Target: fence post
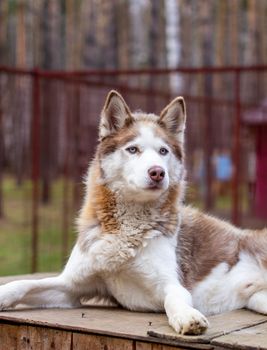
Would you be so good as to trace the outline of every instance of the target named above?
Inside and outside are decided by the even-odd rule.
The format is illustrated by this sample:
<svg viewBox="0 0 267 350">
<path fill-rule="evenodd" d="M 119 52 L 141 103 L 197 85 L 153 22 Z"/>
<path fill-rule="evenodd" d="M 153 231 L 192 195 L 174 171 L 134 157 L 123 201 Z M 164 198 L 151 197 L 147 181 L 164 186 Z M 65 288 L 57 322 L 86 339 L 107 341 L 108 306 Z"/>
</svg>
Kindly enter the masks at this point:
<svg viewBox="0 0 267 350">
<path fill-rule="evenodd" d="M 213 148 L 212 150 L 213 144 L 212 136 L 213 134 L 213 126 L 212 103 L 213 73 L 206 73 L 204 79 L 205 102 L 204 111 L 205 115 L 204 116 L 204 155 L 205 177 L 205 195 L 204 200 L 205 210 L 208 211 L 212 209 L 214 205 L 212 190 L 213 173 L 212 162 Z"/>
<path fill-rule="evenodd" d="M 2 94 L 3 90 L 2 87 L 1 74 L 1 70 L 0 73 L 0 218 L 3 218 L 4 214 L 4 210 L 3 203 L 4 203 L 3 196 L 3 184 L 4 160 L 4 138 L 3 123 L 3 119 L 2 100 Z"/>
<path fill-rule="evenodd" d="M 82 192 L 81 180 L 82 182 L 82 175 L 84 172 L 84 164 L 82 164 L 82 148 L 81 144 L 82 140 L 81 135 L 81 105 L 80 107 L 81 101 L 81 90 L 80 85 L 73 85 L 74 101 L 73 99 L 74 104 L 74 108 L 73 112 L 75 117 L 74 126 L 74 157 L 76 163 L 74 171 L 74 181 L 75 181 L 73 197 L 74 199 L 74 208 L 77 213 L 78 207 L 79 209 L 81 198 Z"/>
<path fill-rule="evenodd" d="M 72 86 L 64 85 L 64 92 L 65 104 L 67 105 L 67 109 L 65 115 L 65 130 L 67 142 L 65 148 L 64 160 L 63 173 L 64 177 L 63 184 L 63 194 L 62 217 L 62 237 L 61 235 L 62 243 L 61 251 L 62 257 L 62 266 L 64 266 L 66 262 L 68 251 L 69 229 L 70 206 L 69 200 L 70 184 L 69 182 L 73 180 L 70 173 L 70 165 L 71 159 L 72 145 L 70 146 L 69 140 L 71 140 L 72 118 L 73 111 L 72 110 Z"/>
<path fill-rule="evenodd" d="M 40 81 L 39 74 L 37 69 L 34 69 L 32 77 L 32 141 L 32 194 L 32 222 L 31 253 L 31 272 L 33 273 L 37 271 L 38 249 L 38 241 L 39 219 L 39 189 L 40 167 Z"/>
<path fill-rule="evenodd" d="M 235 111 L 234 134 L 234 139 L 233 152 L 232 159 L 233 157 L 234 170 L 232 182 L 232 197 L 233 201 L 232 210 L 232 222 L 236 225 L 240 225 L 240 164 L 240 159 L 241 143 L 240 139 L 241 119 L 241 115 L 240 92 L 240 71 L 237 69 L 235 72 Z"/>
</svg>

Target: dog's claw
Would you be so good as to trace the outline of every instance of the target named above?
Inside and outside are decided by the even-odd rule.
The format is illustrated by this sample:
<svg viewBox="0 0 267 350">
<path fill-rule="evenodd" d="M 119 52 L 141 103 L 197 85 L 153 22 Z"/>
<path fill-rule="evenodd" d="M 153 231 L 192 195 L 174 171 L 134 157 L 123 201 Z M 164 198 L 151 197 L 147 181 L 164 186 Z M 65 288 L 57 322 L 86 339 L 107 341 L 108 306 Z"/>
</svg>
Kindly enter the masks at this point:
<svg viewBox="0 0 267 350">
<path fill-rule="evenodd" d="M 174 328 L 177 333 L 184 335 L 198 335 L 203 333 L 208 327 L 208 321 L 198 310 L 191 308 L 184 312 L 178 313 L 169 318 L 169 322 L 172 327 Z"/>
</svg>

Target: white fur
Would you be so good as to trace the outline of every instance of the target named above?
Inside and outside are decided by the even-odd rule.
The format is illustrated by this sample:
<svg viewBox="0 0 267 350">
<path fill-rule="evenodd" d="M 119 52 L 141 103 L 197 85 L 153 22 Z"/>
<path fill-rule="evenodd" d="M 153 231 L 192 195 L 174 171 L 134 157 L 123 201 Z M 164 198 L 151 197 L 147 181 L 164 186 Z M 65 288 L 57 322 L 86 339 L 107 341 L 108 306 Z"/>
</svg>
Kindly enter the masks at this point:
<svg viewBox="0 0 267 350">
<path fill-rule="evenodd" d="M 161 311 L 165 309 L 171 326 L 178 332 L 197 332 L 207 327 L 207 320 L 196 310 L 192 308 L 192 299 L 190 293 L 179 283 L 179 273 L 176 261 L 176 246 L 178 230 L 171 237 L 165 236 L 159 231 L 153 229 L 153 222 L 158 220 L 157 208 L 170 185 L 182 180 L 182 165 L 172 153 L 170 147 L 161 139 L 155 135 L 153 127 L 143 126 L 140 130 L 139 136 L 129 144 L 101 160 L 101 166 L 105 174 L 105 182 L 117 196 L 117 216 L 121 223 L 121 232 L 115 235 L 103 234 L 98 224 L 94 222 L 92 227 L 83 227 L 88 249 L 82 252 L 79 245 L 75 246 L 64 270 L 58 277 L 36 281 L 18 281 L 0 287 L 1 309 L 12 307 L 19 303 L 48 307 L 72 307 L 78 305 L 81 298 L 92 298 L 96 296 L 116 298 L 117 302 L 129 309 L 147 311 Z M 148 190 L 149 180 L 148 171 L 151 166 L 161 166 L 166 173 L 162 187 L 155 191 Z M 138 154 L 129 154 L 126 148 L 132 145 L 137 146 L 139 150 Z M 160 155 L 159 151 L 162 146 L 169 150 L 168 155 Z M 89 172 L 88 181 L 92 178 Z M 164 216 L 159 218 L 164 221 Z"/>
<path fill-rule="evenodd" d="M 267 313 L 266 271 L 262 269 L 255 259 L 247 254 L 241 253 L 239 262 L 231 270 L 225 262 L 219 265 L 202 281 L 193 289 L 192 295 L 180 284 L 180 275 L 176 257 L 176 248 L 179 225 L 176 232 L 169 236 L 154 228 L 153 223 L 159 221 L 158 206 L 165 197 L 166 190 L 172 185 L 183 181 L 183 164 L 175 157 L 167 143 L 154 134 L 153 124 L 140 127 L 139 136 L 124 147 L 101 159 L 101 167 L 104 173 L 104 183 L 116 194 L 117 204 L 117 218 L 121 224 L 121 232 L 110 234 L 102 232 L 100 223 L 95 222 L 83 225 L 82 229 L 86 243 L 82 251 L 78 243 L 74 248 L 63 272 L 56 277 L 39 280 L 15 281 L 0 287 L 0 309 L 11 308 L 20 303 L 40 307 L 71 307 L 78 306 L 81 298 L 92 298 L 96 296 L 115 299 L 118 303 L 131 310 L 148 311 L 166 311 L 169 323 L 179 333 L 199 333 L 207 328 L 208 322 L 200 312 L 208 314 L 226 311 L 246 306 L 256 311 Z M 156 165 L 162 167 L 166 174 L 161 188 L 154 191 L 148 189 L 149 181 L 148 172 L 149 168 Z M 137 146 L 140 152 L 131 155 L 126 149 L 130 146 Z M 168 155 L 160 155 L 159 151 L 161 147 L 166 147 L 169 151 Z M 90 171 L 87 181 L 92 181 Z M 90 193 L 86 193 L 86 201 L 90 197 Z M 181 203 L 177 201 L 177 211 Z M 160 217 L 161 221 L 169 218 Z"/>
<path fill-rule="evenodd" d="M 240 308 L 247 307 L 260 312 L 267 310 L 267 303 L 266 292 L 259 297 L 252 297 L 257 293 L 263 289 L 267 289 L 267 273 L 266 269 L 262 268 L 253 256 L 243 252 L 241 252 L 239 256 L 239 260 L 237 264 L 231 268 L 229 267 L 227 263 L 222 263 L 216 266 L 209 275 L 194 288 L 192 292 L 194 306 L 206 315 L 216 314 Z M 256 306 L 259 299 L 265 299 L 265 304 Z"/>
<path fill-rule="evenodd" d="M 119 149 L 100 161 L 105 175 L 105 180 L 113 191 L 122 193 L 124 197 L 126 196 L 129 200 L 140 201 L 150 201 L 158 197 L 169 188 L 170 184 L 176 183 L 182 180 L 183 174 L 183 166 L 181 162 L 177 161 L 176 157 L 171 151 L 169 146 L 160 138 L 154 134 L 153 127 L 147 126 L 140 126 L 139 136 L 123 147 L 123 149 Z M 148 170 L 154 166 L 159 166 L 163 168 L 165 172 L 165 176 L 163 181 L 162 188 L 152 191 L 148 187 L 150 180 L 148 174 Z M 131 146 L 138 146 L 139 152 L 135 154 L 130 154 L 126 149 Z M 160 155 L 159 151 L 161 147 L 165 147 L 170 152 L 166 155 Z"/>
</svg>

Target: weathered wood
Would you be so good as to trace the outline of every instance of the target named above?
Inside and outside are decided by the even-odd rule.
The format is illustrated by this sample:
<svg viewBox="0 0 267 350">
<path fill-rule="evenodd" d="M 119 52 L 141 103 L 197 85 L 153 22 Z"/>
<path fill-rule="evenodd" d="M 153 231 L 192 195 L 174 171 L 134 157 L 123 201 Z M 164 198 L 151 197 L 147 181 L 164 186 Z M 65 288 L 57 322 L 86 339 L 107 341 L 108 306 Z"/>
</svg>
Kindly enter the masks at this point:
<svg viewBox="0 0 267 350">
<path fill-rule="evenodd" d="M 148 334 L 154 337 L 176 341 L 177 344 L 194 343 L 210 343 L 211 340 L 215 338 L 253 325 L 257 325 L 267 321 L 267 317 L 262 315 L 245 310 L 238 310 L 226 313 L 214 316 L 209 317 L 210 326 L 206 333 L 198 336 L 182 336 L 178 334 L 173 330 L 165 323 L 148 331 Z"/>
<path fill-rule="evenodd" d="M 30 328 L 27 326 L 20 326 L 19 329 L 17 336 L 17 349 L 22 350 L 26 350 L 30 349 L 30 341 L 28 328 Z"/>
<path fill-rule="evenodd" d="M 114 307 L 107 307 L 92 305 L 76 309 L 45 309 L 41 310 L 33 309 L 22 309 L 21 306 L 12 311 L 0 312 L 0 350 L 33 350 L 61 349 L 65 350 L 96 349 L 107 350 L 119 349 L 126 350 L 167 350 L 188 348 L 207 349 L 220 349 L 224 348 L 235 349 L 254 349 L 259 348 L 267 350 L 267 316 L 258 314 L 245 310 L 241 310 L 210 317 L 210 327 L 205 334 L 197 336 L 181 336 L 169 327 L 166 314 L 132 312 Z M 52 274 L 37 274 L 5 278 L 0 278 L 0 284 L 16 279 L 39 278 L 50 276 Z"/>
<path fill-rule="evenodd" d="M 176 347 L 162 344 L 154 344 L 142 342 L 138 342 L 138 340 L 135 345 L 135 350 L 178 350 L 180 349 L 181 350 L 185 348 Z"/>
<path fill-rule="evenodd" d="M 0 320 L 19 324 L 38 325 L 43 326 L 76 332 L 90 333 L 97 334 L 134 339 L 148 339 L 147 332 L 152 327 L 160 326 L 162 324 L 167 324 L 167 320 L 166 315 L 162 314 L 146 313 L 132 312 L 117 308 L 95 307 L 86 307 L 77 309 L 45 309 L 41 310 L 33 309 L 25 309 L 10 311 L 0 312 Z"/>
<path fill-rule="evenodd" d="M 71 340 L 72 336 L 71 332 L 67 332 L 45 328 L 37 327 L 22 326 L 18 326 L 6 324 L 0 324 L 0 349 L 3 350 L 51 350 L 55 349 L 66 350 L 72 350 L 71 345 Z"/>
<path fill-rule="evenodd" d="M 94 307 L 85 307 L 80 309 L 64 310 L 53 309 L 39 310 L 26 309 L 3 312 L 0 313 L 0 320 L 17 324 L 26 324 L 29 326 L 49 327 L 53 329 L 60 329 L 64 331 L 88 333 L 101 335 L 107 337 L 125 338 L 135 340 L 144 340 L 153 343 L 167 343 L 178 346 L 183 347 L 207 348 L 211 340 L 226 334 L 248 327 L 260 324 L 267 321 L 267 317 L 244 310 L 240 310 L 233 312 L 215 316 L 209 318 L 211 325 L 206 334 L 198 336 L 181 336 L 177 334 L 169 327 L 166 315 L 162 314 L 142 313 L 132 312 L 116 308 Z M 148 337 L 147 332 L 152 336 Z"/>
<path fill-rule="evenodd" d="M 222 348 L 238 349 L 255 350 L 267 350 L 267 323 L 262 323 L 262 324 L 247 328 L 219 337 L 213 340 L 212 344 Z"/>
<path fill-rule="evenodd" d="M 129 340 L 102 336 L 74 333 L 73 336 L 73 346 L 72 350 L 133 350 L 133 341 Z"/>
<path fill-rule="evenodd" d="M 67 332 L 56 330 L 46 328 L 32 327 L 28 327 L 30 343 L 28 344 L 32 346 L 28 349 L 41 350 L 50 350 L 54 349 L 67 350 L 72 350 L 71 345 L 72 339 L 71 341 L 72 336 L 71 332 Z"/>
<path fill-rule="evenodd" d="M 19 326 L 9 325 L 4 325 L 0 324 L 0 338 L 1 350 L 7 350 L 16 349 L 17 347 L 17 342 L 18 336 Z"/>
</svg>

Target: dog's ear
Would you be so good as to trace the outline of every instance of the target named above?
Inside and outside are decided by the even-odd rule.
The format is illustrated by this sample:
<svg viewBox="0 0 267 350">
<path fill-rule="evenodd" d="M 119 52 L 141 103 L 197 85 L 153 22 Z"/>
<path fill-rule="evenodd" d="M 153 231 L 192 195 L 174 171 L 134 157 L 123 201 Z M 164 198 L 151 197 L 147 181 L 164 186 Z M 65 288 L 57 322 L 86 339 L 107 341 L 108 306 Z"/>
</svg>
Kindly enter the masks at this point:
<svg viewBox="0 0 267 350">
<path fill-rule="evenodd" d="M 186 109 L 185 102 L 183 98 L 184 97 L 177 97 L 168 105 L 163 109 L 160 115 L 160 118 L 159 123 L 172 133 L 176 135 L 177 139 L 181 142 L 185 141 L 184 140 L 184 134 L 186 118 Z"/>
<path fill-rule="evenodd" d="M 101 113 L 101 117 L 99 133 L 99 138 L 102 139 L 107 136 L 119 130 L 124 126 L 132 121 L 131 113 L 129 108 L 123 98 L 119 93 L 112 89 L 109 93 L 106 99 L 103 109 Z"/>
</svg>

